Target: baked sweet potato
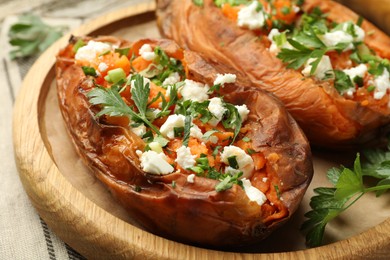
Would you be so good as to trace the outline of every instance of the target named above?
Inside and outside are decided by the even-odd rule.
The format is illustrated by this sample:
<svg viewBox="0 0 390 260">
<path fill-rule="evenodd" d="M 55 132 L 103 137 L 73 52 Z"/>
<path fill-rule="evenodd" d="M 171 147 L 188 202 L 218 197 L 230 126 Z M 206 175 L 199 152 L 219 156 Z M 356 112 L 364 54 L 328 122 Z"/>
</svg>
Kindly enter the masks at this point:
<svg viewBox="0 0 390 260">
<path fill-rule="evenodd" d="M 283 103 L 302 128 L 312 144 L 334 148 L 348 147 L 371 143 L 386 131 L 390 118 L 389 93 L 390 51 L 390 38 L 369 22 L 361 20 L 358 15 L 341 5 L 332 1 L 313 0 L 297 1 L 282 0 L 262 1 L 239 1 L 209 0 L 200 1 L 184 0 L 157 0 L 157 17 L 160 30 L 163 36 L 175 40 L 180 46 L 200 53 L 206 60 L 225 64 L 246 75 L 253 85 L 275 94 Z"/>
<path fill-rule="evenodd" d="M 140 226 L 152 233 L 182 242 L 210 247 L 243 246 L 256 243 L 289 219 L 297 208 L 311 179 L 313 171 L 308 141 L 294 120 L 274 97 L 258 89 L 234 83 L 234 76 L 238 81 L 241 75 L 217 74 L 223 65 L 212 66 L 195 53 L 183 50 L 172 41 L 145 39 L 132 43 L 112 37 L 78 38 L 72 37 L 68 46 L 57 55 L 56 74 L 59 104 L 67 129 L 78 152 L 96 176 L 100 180 Z M 214 101 L 223 102 L 223 114 L 209 106 Z M 178 118 L 182 117 L 182 123 L 168 124 Z"/>
</svg>

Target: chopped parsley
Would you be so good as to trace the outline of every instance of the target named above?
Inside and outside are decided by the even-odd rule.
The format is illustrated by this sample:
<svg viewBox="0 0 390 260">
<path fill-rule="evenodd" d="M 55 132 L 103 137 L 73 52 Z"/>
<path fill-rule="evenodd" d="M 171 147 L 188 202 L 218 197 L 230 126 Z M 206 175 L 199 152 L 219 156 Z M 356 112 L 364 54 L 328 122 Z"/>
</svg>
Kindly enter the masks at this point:
<svg viewBox="0 0 390 260">
<path fill-rule="evenodd" d="M 95 69 L 92 67 L 86 66 L 82 66 L 82 69 L 83 71 L 86 76 L 90 76 L 97 77 L 97 73 Z"/>
</svg>

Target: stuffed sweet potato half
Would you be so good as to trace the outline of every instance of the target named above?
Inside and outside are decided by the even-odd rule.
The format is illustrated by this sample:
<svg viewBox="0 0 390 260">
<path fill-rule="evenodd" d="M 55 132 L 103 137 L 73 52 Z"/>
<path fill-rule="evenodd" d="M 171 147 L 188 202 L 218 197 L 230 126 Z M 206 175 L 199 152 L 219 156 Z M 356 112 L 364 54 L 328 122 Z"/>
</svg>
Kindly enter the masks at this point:
<svg viewBox="0 0 390 260">
<path fill-rule="evenodd" d="M 56 76 L 60 108 L 69 133 L 79 153 L 95 174 L 138 224 L 152 233 L 183 242 L 211 247 L 242 246 L 252 244 L 266 237 L 270 232 L 290 218 L 298 206 L 312 177 L 311 153 L 307 140 L 296 123 L 276 99 L 259 89 L 235 84 L 240 75 L 228 74 L 218 74 L 219 65 L 211 66 L 195 53 L 181 50 L 173 41 L 144 39 L 133 43 L 111 37 L 92 38 L 72 38 L 67 46 L 58 54 L 56 66 Z"/>
<path fill-rule="evenodd" d="M 348 147 L 370 142 L 386 129 L 390 119 L 389 93 L 390 83 L 389 77 L 390 67 L 390 38 L 374 26 L 343 6 L 332 1 L 308 0 L 300 1 L 278 0 L 265 1 L 249 0 L 204 0 L 200 1 L 186 0 L 157 0 L 157 17 L 160 30 L 165 37 L 173 39 L 181 46 L 198 52 L 207 60 L 226 64 L 246 75 L 253 84 L 276 95 L 285 105 L 287 109 L 298 122 L 313 145 L 333 147 Z"/>
</svg>

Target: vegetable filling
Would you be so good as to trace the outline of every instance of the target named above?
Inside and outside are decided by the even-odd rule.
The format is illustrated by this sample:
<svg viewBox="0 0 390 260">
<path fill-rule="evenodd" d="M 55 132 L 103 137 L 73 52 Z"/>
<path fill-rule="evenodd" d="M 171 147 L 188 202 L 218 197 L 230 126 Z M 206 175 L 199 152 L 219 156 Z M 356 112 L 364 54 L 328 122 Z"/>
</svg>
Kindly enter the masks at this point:
<svg viewBox="0 0 390 260">
<path fill-rule="evenodd" d="M 265 208 L 270 220 L 278 214 L 286 214 L 279 192 L 280 180 L 267 172 L 267 159 L 264 154 L 255 150 L 249 137 L 250 127 L 245 124 L 250 116 L 250 111 L 245 104 L 235 105 L 225 101 L 219 93 L 221 88 L 236 81 L 236 74 L 218 74 L 212 86 L 186 78 L 182 52 L 168 55 L 161 47 L 146 43 L 139 47 L 118 48 L 108 43 L 93 41 L 83 42 L 79 40 L 74 46 L 75 63 L 83 68 L 83 72 L 94 85 L 87 95 L 91 104 L 99 109 L 96 115 L 100 122 L 112 125 L 119 125 L 128 129 L 145 142 L 145 149 L 135 151 L 139 158 L 139 167 L 148 174 L 163 175 L 180 172 L 187 175 L 187 185 L 195 184 L 198 178 L 207 178 L 217 180 L 215 188 L 216 192 L 222 192 L 237 185 L 244 190 L 249 200 Z M 273 161 L 279 156 L 272 153 Z M 176 183 L 171 184 L 175 189 Z"/>
<path fill-rule="evenodd" d="M 390 63 L 388 59 L 381 57 L 365 43 L 365 38 L 376 32 L 365 32 L 362 28 L 363 19 L 339 23 L 329 20 L 327 15 L 318 8 L 314 8 L 307 13 L 302 10 L 303 1 L 279 0 L 214 0 L 215 4 L 219 7 L 226 17 L 236 22 L 239 27 L 253 31 L 268 48 L 269 52 L 285 63 L 287 67 L 301 72 L 303 79 L 310 78 L 319 82 L 328 82 L 345 98 L 357 101 L 363 106 L 371 106 L 373 109 L 387 111 L 390 106 L 390 101 L 388 95 L 390 87 Z"/>
</svg>

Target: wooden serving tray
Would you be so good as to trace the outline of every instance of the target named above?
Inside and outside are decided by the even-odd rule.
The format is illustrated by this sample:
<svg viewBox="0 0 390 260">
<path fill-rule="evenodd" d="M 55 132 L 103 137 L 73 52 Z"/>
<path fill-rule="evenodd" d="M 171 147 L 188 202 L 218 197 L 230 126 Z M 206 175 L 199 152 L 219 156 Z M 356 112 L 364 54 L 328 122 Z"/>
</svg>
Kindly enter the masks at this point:
<svg viewBox="0 0 390 260">
<path fill-rule="evenodd" d="M 384 258 L 390 254 L 390 196 L 383 196 L 378 199 L 371 195 L 367 195 L 338 219 L 328 225 L 325 238 L 326 246 L 310 249 L 305 248 L 303 235 L 298 231 L 303 219 L 303 214 L 309 210 L 308 204 L 314 187 L 327 185 L 325 174 L 328 168 L 339 165 L 342 161 L 319 151 L 314 152 L 315 177 L 298 211 L 288 224 L 273 234 L 257 247 L 240 252 L 231 252 L 203 249 L 158 237 L 135 226 L 121 207 L 114 201 L 106 190 L 93 176 L 77 155 L 66 132 L 58 106 L 54 79 L 55 75 L 54 69 L 55 57 L 59 50 L 66 45 L 70 35 L 66 35 L 44 53 L 33 66 L 25 78 L 20 94 L 15 105 L 13 126 L 15 155 L 21 181 L 32 203 L 44 220 L 60 238 L 87 258 L 96 259 L 213 259 L 217 258 L 250 259 L 261 257 L 268 259 L 308 259 L 321 258 L 326 259 L 363 257 Z M 155 3 L 142 4 L 108 14 L 85 25 L 73 32 L 74 35 L 114 35 L 133 40 L 146 37 L 160 37 L 155 22 L 154 10 Z M 353 160 L 354 154 L 344 156 L 350 164 Z"/>
</svg>

